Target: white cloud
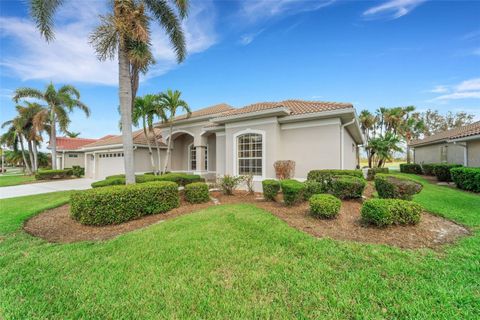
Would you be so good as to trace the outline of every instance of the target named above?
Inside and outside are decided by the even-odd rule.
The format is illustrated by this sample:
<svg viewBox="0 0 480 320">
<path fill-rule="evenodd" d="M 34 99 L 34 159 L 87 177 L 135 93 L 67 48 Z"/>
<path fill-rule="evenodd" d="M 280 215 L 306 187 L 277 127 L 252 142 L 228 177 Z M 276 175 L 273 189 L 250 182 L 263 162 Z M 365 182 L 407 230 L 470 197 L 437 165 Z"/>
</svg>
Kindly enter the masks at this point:
<svg viewBox="0 0 480 320">
<path fill-rule="evenodd" d="M 462 82 L 458 85 L 456 86 L 456 90 L 462 92 L 469 91 L 473 91 L 477 90 L 480 91 L 480 78 L 473 78 L 475 79 L 470 79 Z"/>
<path fill-rule="evenodd" d="M 427 0 L 390 0 L 379 5 L 372 7 L 367 10 L 363 12 L 363 16 L 367 18 L 386 18 L 396 19 L 404 16 L 409 13 L 419 5 Z"/>
<path fill-rule="evenodd" d="M 445 93 L 449 91 L 449 90 L 446 86 L 442 85 L 437 85 L 437 86 L 430 90 L 429 91 L 429 92 L 436 93 Z"/>
<path fill-rule="evenodd" d="M 480 97 L 480 91 L 471 91 L 467 92 L 455 92 L 437 97 L 436 96 L 435 100 L 450 100 L 469 99 L 479 99 Z"/>
<path fill-rule="evenodd" d="M 262 29 L 256 32 L 242 35 L 240 39 L 239 43 L 243 45 L 247 45 L 251 43 L 254 39 L 262 33 L 265 29 Z"/>
<path fill-rule="evenodd" d="M 79 9 L 79 2 L 69 0 L 59 12 L 55 32 L 56 39 L 50 43 L 43 41 L 32 20 L 15 17 L 0 17 L 0 37 L 4 43 L 9 39 L 9 49 L 4 51 L 0 60 L 0 67 L 3 73 L 10 73 L 24 80 L 37 79 L 67 82 L 77 82 L 116 85 L 118 81 L 118 66 L 116 61 L 108 61 L 102 62 L 97 59 L 94 50 L 88 42 L 89 35 L 98 23 L 98 15 L 107 12 L 106 2 L 92 1 L 82 2 Z M 192 3 L 190 16 L 184 23 L 188 53 L 197 53 L 205 50 L 215 43 L 216 39 L 214 27 L 215 18 L 211 1 L 199 1 Z M 163 31 L 158 25 L 152 24 L 152 35 L 153 51 L 157 64 L 152 67 L 147 77 L 158 76 L 176 67 L 176 60 L 168 40 Z"/>
<path fill-rule="evenodd" d="M 449 100 L 472 99 L 480 99 L 480 78 L 474 78 L 472 79 L 466 80 L 456 85 L 448 87 L 446 86 L 437 86 L 437 88 L 441 88 L 443 91 L 436 91 L 432 90 L 431 92 L 440 93 L 446 93 L 433 99 L 433 101 L 445 101 Z"/>
<path fill-rule="evenodd" d="M 319 0 L 315 1 L 295 0 L 245 0 L 242 5 L 242 13 L 251 21 L 257 21 L 281 15 L 293 15 L 302 12 L 314 11 L 333 4 L 337 0 Z"/>
</svg>

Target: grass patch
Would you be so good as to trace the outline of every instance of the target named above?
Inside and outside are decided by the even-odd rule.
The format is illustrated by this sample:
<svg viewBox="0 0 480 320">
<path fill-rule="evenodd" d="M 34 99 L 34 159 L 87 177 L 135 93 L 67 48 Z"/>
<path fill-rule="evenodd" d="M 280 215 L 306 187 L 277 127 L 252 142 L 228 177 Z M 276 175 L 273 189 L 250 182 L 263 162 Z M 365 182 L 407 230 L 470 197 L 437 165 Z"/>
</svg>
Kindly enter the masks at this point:
<svg viewBox="0 0 480 320">
<path fill-rule="evenodd" d="M 86 242 L 64 245 L 50 244 L 21 232 L 8 233 L 0 241 L 0 318 L 11 319 L 78 318 L 98 319 L 113 318 L 131 319 L 148 318 L 310 318 L 341 319 L 349 318 L 472 319 L 476 317 L 480 308 L 479 289 L 480 232 L 463 239 L 440 254 L 427 250 L 404 251 L 393 247 L 317 239 L 291 228 L 274 216 L 251 205 L 221 205 L 148 227 L 105 242 L 92 243 Z M 68 192 L 2 200 L 0 208 L 0 226 L 18 216 L 5 231 L 12 231 L 20 226 L 22 220 L 44 209 L 65 202 Z M 447 200 L 445 205 L 439 209 L 444 216 L 462 219 L 459 212 L 454 212 L 455 202 Z M 466 225 L 477 226 L 480 218 L 478 212 L 463 218 Z M 466 193 L 451 189 L 452 193 L 440 193 L 440 197 L 460 197 Z"/>
<path fill-rule="evenodd" d="M 34 181 L 35 181 L 35 176 L 31 175 L 32 176 L 26 175 L 4 175 L 0 176 L 0 187 L 12 186 L 17 185 L 28 183 Z"/>
</svg>

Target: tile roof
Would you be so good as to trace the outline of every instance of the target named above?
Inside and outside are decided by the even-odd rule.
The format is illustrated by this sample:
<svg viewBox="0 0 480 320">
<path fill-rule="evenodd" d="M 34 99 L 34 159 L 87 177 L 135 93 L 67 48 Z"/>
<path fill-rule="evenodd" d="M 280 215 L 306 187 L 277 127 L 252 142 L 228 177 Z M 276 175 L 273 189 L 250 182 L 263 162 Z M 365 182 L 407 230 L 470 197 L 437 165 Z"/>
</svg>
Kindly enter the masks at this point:
<svg viewBox="0 0 480 320">
<path fill-rule="evenodd" d="M 67 150 L 75 150 L 93 142 L 97 141 L 97 139 L 77 138 L 61 137 L 57 137 L 56 140 L 56 147 L 58 151 Z M 50 145 L 47 147 L 50 148 Z"/>
<path fill-rule="evenodd" d="M 284 100 L 286 101 L 274 102 L 264 102 L 252 104 L 239 109 L 235 109 L 228 112 L 222 114 L 221 117 L 231 116 L 256 112 L 276 108 L 287 107 L 290 111 L 290 115 L 297 115 L 342 109 L 353 108 L 353 105 L 349 103 L 343 103 L 329 102 L 315 101 L 293 100 Z"/>
<path fill-rule="evenodd" d="M 475 135 L 480 135 L 480 121 L 479 121 L 472 124 L 461 127 L 437 133 L 431 136 L 426 137 L 423 139 L 415 140 L 410 143 L 411 146 L 429 144 L 439 142 L 467 137 Z"/>
<path fill-rule="evenodd" d="M 88 148 L 105 146 L 122 144 L 122 135 L 110 135 L 110 137 L 107 136 L 101 139 L 89 144 L 84 146 L 84 148 Z M 147 145 L 147 140 L 145 134 L 143 133 L 143 129 L 141 129 L 133 132 L 133 143 L 139 145 Z M 149 134 L 150 136 L 150 141 L 152 146 L 155 146 L 155 142 L 153 134 Z M 160 133 L 160 129 L 155 129 L 156 134 L 158 139 Z M 159 145 L 163 147 L 166 146 L 164 143 L 159 140 Z"/>
<path fill-rule="evenodd" d="M 225 103 L 215 105 L 194 111 L 191 113 L 189 118 L 193 118 L 210 115 L 218 114 L 226 112 L 234 109 L 233 107 Z M 183 120 L 187 118 L 187 114 L 183 114 L 176 117 L 175 116 L 175 120 Z"/>
</svg>

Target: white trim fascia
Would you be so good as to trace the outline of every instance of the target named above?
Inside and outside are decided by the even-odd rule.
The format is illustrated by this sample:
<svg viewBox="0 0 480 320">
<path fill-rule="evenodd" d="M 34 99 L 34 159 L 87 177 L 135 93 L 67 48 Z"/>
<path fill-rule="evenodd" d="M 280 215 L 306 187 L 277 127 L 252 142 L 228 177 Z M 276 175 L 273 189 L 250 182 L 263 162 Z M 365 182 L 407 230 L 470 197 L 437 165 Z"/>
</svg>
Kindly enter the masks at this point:
<svg viewBox="0 0 480 320">
<path fill-rule="evenodd" d="M 255 126 L 259 125 L 270 124 L 279 124 L 275 116 L 274 118 L 269 120 L 257 119 L 250 120 L 245 120 L 245 122 L 240 123 L 226 124 L 225 127 L 227 129 L 243 127 Z M 248 121 L 248 123 L 244 123 L 247 122 Z"/>
<path fill-rule="evenodd" d="M 226 133 L 224 132 L 217 132 L 215 133 L 217 137 L 226 136 Z"/>
<path fill-rule="evenodd" d="M 233 135 L 233 171 L 234 175 L 239 176 L 238 169 L 238 155 L 237 151 L 238 147 L 238 140 L 237 138 L 241 135 L 250 133 L 262 135 L 262 176 L 253 176 L 254 181 L 260 181 L 265 179 L 266 173 L 266 144 L 267 142 L 266 137 L 266 133 L 264 130 L 252 129 L 248 128 L 237 132 Z"/>
<path fill-rule="evenodd" d="M 313 113 L 295 115 L 291 115 L 279 118 L 278 121 L 279 123 L 283 123 L 299 121 L 304 120 L 312 120 L 318 118 L 329 116 L 341 115 L 350 113 L 354 115 L 355 118 L 355 109 L 351 108 L 347 108 L 345 109 L 341 109 L 325 111 Z"/>
<path fill-rule="evenodd" d="M 285 130 L 298 129 L 304 128 L 317 127 L 329 125 L 339 125 L 341 121 L 340 118 L 331 118 L 333 119 L 328 118 L 330 119 L 325 119 L 313 120 L 296 123 L 287 123 L 283 124 L 280 126 L 281 130 Z"/>
<path fill-rule="evenodd" d="M 268 115 L 275 116 L 273 115 L 280 116 L 284 116 L 290 114 L 290 109 L 286 107 L 280 106 L 282 107 L 271 108 L 269 109 L 252 112 L 236 114 L 235 115 L 219 117 L 211 119 L 210 121 L 216 123 L 223 123 L 227 122 L 240 121 L 244 119 L 263 117 Z"/>
</svg>

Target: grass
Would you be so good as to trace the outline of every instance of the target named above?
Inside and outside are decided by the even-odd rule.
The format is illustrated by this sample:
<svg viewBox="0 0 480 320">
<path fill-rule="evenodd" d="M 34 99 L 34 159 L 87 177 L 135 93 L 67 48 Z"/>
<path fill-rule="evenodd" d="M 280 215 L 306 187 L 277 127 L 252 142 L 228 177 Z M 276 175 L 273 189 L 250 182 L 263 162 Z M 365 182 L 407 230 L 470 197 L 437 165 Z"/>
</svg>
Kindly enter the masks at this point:
<svg viewBox="0 0 480 320">
<path fill-rule="evenodd" d="M 0 187 L 12 186 L 22 184 L 28 183 L 34 181 L 35 181 L 35 176 L 31 175 L 32 176 L 26 175 L 0 175 Z"/>
<path fill-rule="evenodd" d="M 51 244 L 32 237 L 17 229 L 23 219 L 45 208 L 64 202 L 66 194 L 59 193 L 34 197 L 3 200 L 0 207 L 0 226 L 18 216 L 10 226 L 1 230 L 0 251 L 0 318 L 10 319 L 79 318 L 97 319 L 112 318 L 132 319 L 141 318 L 250 318 L 399 319 L 476 319 L 480 309 L 480 231 L 439 252 L 428 250 L 401 250 L 393 247 L 315 238 L 291 228 L 272 215 L 251 205 L 221 205 L 148 227 L 105 242 L 65 244 Z M 462 210 L 472 211 L 462 218 L 456 206 L 458 201 L 469 202 L 472 195 L 460 191 L 444 192 L 442 187 L 432 185 L 425 188 L 427 199 L 416 197 L 414 201 L 424 201 L 427 209 L 474 227 L 479 225 L 480 213 L 475 203 L 465 204 Z M 436 192 L 446 198 L 442 206 L 435 204 Z"/>
</svg>

